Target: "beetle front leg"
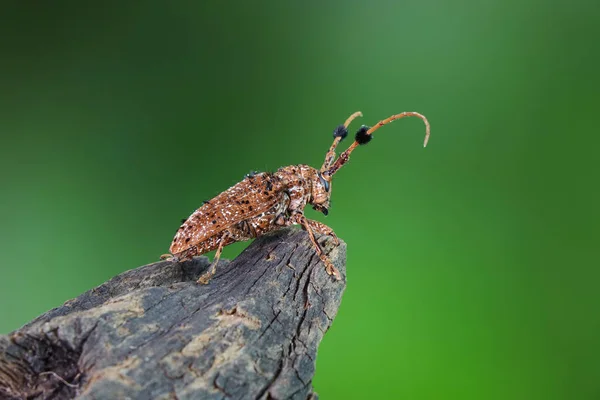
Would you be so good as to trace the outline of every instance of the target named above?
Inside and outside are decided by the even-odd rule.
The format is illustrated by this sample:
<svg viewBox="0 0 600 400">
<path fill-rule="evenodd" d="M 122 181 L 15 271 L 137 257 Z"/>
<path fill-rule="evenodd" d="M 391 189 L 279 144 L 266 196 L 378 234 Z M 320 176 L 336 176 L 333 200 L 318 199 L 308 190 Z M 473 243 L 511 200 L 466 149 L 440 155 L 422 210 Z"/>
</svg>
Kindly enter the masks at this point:
<svg viewBox="0 0 600 400">
<path fill-rule="evenodd" d="M 329 234 L 333 234 L 333 231 L 327 226 L 316 221 L 308 220 L 302 213 L 298 213 L 291 216 L 290 222 L 300 224 L 307 232 L 317 254 L 325 266 L 326 272 L 330 275 L 334 276 L 336 280 L 340 280 L 341 276 L 338 270 L 324 253 L 314 237 L 313 226 L 317 227 L 315 230 L 319 233 L 323 233 L 323 230 L 328 230 Z M 336 235 L 333 235 L 337 241 Z"/>
<path fill-rule="evenodd" d="M 336 246 L 340 244 L 340 242 L 337 236 L 332 229 L 328 226 L 318 221 L 312 220 L 308 220 L 307 218 L 307 223 L 309 224 L 313 231 L 322 235 L 326 235 L 331 236 L 334 240 Z"/>
<path fill-rule="evenodd" d="M 207 285 L 216 272 L 216 267 L 219 260 L 225 243 L 230 234 L 229 232 L 225 232 L 220 239 L 219 245 L 214 256 L 212 265 L 210 270 L 201 275 L 197 281 L 197 283 Z"/>
</svg>

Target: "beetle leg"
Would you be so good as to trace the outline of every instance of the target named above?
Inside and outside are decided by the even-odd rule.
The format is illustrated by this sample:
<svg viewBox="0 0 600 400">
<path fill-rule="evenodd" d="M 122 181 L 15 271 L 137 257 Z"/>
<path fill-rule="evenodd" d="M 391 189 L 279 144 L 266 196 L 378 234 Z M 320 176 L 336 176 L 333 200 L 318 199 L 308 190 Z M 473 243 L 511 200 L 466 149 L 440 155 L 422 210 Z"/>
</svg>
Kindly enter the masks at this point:
<svg viewBox="0 0 600 400">
<path fill-rule="evenodd" d="M 306 230 L 313 245 L 317 254 L 325 266 L 326 272 L 330 275 L 334 276 L 337 280 L 341 279 L 340 273 L 337 269 L 329 259 L 323 252 L 320 246 L 317 242 L 314 236 L 313 229 L 312 225 L 316 225 L 317 221 L 313 221 L 309 220 L 302 214 L 298 213 L 293 215 L 290 219 L 291 222 L 301 224 L 304 229 Z M 334 232 L 325 225 L 321 223 L 322 227 L 317 227 L 317 233 L 323 227 L 327 228 L 332 233 Z"/>
<path fill-rule="evenodd" d="M 216 251 L 210 270 L 201 275 L 196 283 L 204 284 L 208 284 L 212 277 L 216 272 L 216 267 L 220 258 L 222 250 L 226 241 L 227 237 L 230 235 L 229 232 L 225 232 L 220 239 L 219 245 Z"/>
<path fill-rule="evenodd" d="M 327 235 L 333 237 L 336 246 L 340 244 L 338 237 L 330 227 L 318 221 L 312 220 L 308 220 L 307 218 L 307 221 L 310 226 L 314 232 L 324 235 Z"/>
</svg>

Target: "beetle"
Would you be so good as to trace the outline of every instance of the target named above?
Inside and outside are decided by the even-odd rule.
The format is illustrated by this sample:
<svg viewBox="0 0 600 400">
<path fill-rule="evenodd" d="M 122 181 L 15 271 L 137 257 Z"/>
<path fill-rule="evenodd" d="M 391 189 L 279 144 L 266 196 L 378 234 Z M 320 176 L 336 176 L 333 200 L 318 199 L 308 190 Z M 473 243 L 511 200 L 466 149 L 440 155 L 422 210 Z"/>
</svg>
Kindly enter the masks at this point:
<svg viewBox="0 0 600 400">
<path fill-rule="evenodd" d="M 350 154 L 357 146 L 367 144 L 372 138 L 373 132 L 392 121 L 406 117 L 418 117 L 424 122 L 426 130 L 424 148 L 430 136 L 430 125 L 426 117 L 416 112 L 403 112 L 382 120 L 372 127 L 361 126 L 356 133 L 354 142 L 336 159 L 335 151 L 338 145 L 348 134 L 348 127 L 355 118 L 363 116 L 361 112 L 354 112 L 345 122 L 334 129 L 333 134 L 334 139 L 320 169 L 301 164 L 283 167 L 274 172 L 250 173 L 240 182 L 208 201 L 190 215 L 178 229 L 170 246 L 170 254 L 162 256 L 176 262 L 184 261 L 216 249 L 211 268 L 198 279 L 198 283 L 207 284 L 215 272 L 223 247 L 235 242 L 249 240 L 283 227 L 297 224 L 306 230 L 317 254 L 324 265 L 327 273 L 340 280 L 339 272 L 322 250 L 315 238 L 315 233 L 332 236 L 336 245 L 340 243 L 332 229 L 323 223 L 305 218 L 303 211 L 306 205 L 310 204 L 314 209 L 327 215 L 330 206 L 331 186 L 332 177 L 349 159 Z"/>
</svg>

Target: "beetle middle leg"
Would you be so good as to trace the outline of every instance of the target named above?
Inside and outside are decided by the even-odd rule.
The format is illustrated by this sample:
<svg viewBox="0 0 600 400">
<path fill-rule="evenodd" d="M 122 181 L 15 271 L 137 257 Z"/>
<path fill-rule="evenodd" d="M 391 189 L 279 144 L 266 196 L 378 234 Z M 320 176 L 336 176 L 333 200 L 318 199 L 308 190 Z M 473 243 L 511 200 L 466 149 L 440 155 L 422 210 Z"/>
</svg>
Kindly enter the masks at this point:
<svg viewBox="0 0 600 400">
<path fill-rule="evenodd" d="M 328 274 L 333 276 L 338 280 L 342 279 L 338 270 L 324 253 L 314 236 L 313 229 L 319 233 L 325 233 L 331 235 L 337 240 L 337 238 L 331 229 L 325 225 L 318 222 L 307 219 L 303 214 L 298 213 L 293 215 L 290 219 L 290 223 L 296 223 L 301 224 L 304 229 L 306 230 L 318 256 L 324 264 Z"/>
<path fill-rule="evenodd" d="M 229 232 L 224 232 L 220 239 L 219 245 L 216 251 L 210 270 L 201 275 L 196 283 L 204 284 L 208 284 L 211 278 L 215 275 L 216 271 L 216 267 L 220 258 L 223 248 L 230 234 Z"/>
</svg>

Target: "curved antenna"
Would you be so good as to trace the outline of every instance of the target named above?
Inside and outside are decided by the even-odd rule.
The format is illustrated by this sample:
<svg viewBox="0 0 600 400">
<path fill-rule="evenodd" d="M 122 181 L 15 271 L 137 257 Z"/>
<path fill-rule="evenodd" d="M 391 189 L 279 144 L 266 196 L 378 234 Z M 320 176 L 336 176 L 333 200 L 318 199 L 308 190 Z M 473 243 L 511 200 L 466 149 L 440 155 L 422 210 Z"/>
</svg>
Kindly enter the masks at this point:
<svg viewBox="0 0 600 400">
<path fill-rule="evenodd" d="M 327 175 L 331 176 L 337 172 L 349 159 L 349 157 L 353 150 L 360 145 L 367 144 L 372 138 L 371 134 L 384 125 L 385 125 L 401 118 L 414 116 L 420 118 L 424 123 L 426 128 L 426 132 L 423 146 L 426 147 L 430 136 L 430 124 L 425 116 L 416 112 L 402 112 L 402 113 L 394 115 L 386 119 L 382 120 L 372 127 L 363 126 L 357 131 L 354 142 L 349 147 L 349 148 L 342 153 L 335 162 L 326 172 Z"/>
<path fill-rule="evenodd" d="M 362 117 L 363 116 L 362 112 L 358 111 L 348 117 L 344 124 L 343 124 L 345 128 L 349 128 L 348 127 L 353 120 L 358 117 Z"/>
<path fill-rule="evenodd" d="M 338 126 L 334 131 L 334 141 L 326 155 L 325 160 L 321 168 L 321 173 L 331 167 L 335 158 L 335 150 L 340 142 L 346 137 L 348 132 L 347 129 L 350 124 L 354 119 L 358 117 L 362 117 L 362 114 L 359 110 L 351 115 L 347 118 L 343 125 Z"/>
<path fill-rule="evenodd" d="M 424 143 L 423 147 L 426 147 L 430 136 L 430 125 L 428 121 L 425 116 L 419 113 L 415 112 L 402 112 L 404 113 L 397 114 L 379 122 L 374 126 L 369 129 L 365 134 L 370 135 L 375 131 L 384 125 L 392 122 L 399 119 L 412 116 L 420 118 L 424 122 L 426 129 L 426 134 L 424 139 Z"/>
</svg>

